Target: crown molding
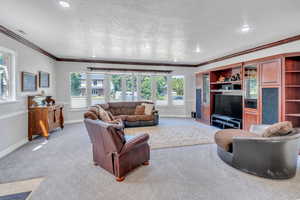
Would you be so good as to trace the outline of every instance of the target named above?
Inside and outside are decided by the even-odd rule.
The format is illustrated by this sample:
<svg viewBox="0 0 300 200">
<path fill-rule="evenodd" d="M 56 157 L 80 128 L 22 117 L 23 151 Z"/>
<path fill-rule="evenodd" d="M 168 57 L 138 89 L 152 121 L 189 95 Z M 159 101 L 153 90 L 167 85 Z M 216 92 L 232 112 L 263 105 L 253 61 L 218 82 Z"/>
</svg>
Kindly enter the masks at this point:
<svg viewBox="0 0 300 200">
<path fill-rule="evenodd" d="M 17 41 L 30 48 L 35 50 L 40 53 L 45 55 L 55 60 L 58 60 L 58 58 L 52 54 L 46 51 L 35 44 L 29 41 L 21 36 L 20 36 L 12 31 L 1 25 L 0 26 L 0 32 L 13 39 Z"/>
<path fill-rule="evenodd" d="M 96 63 L 109 64 L 132 65 L 155 66 L 183 67 L 190 67 L 194 68 L 218 62 L 232 58 L 251 53 L 269 48 L 281 45 L 300 40 L 300 35 L 298 35 L 273 42 L 262 45 L 252 48 L 231 54 L 221 57 L 213 59 L 197 64 L 179 64 L 181 63 L 176 64 L 168 63 L 148 62 L 126 61 L 101 60 L 97 59 L 92 59 L 78 58 L 80 59 L 72 58 L 59 58 L 43 49 L 37 45 L 29 41 L 21 36 L 1 25 L 0 26 L 0 32 L 17 41 L 28 47 L 57 61 L 64 62 L 73 62 Z"/>
<path fill-rule="evenodd" d="M 281 45 L 285 44 L 299 40 L 300 40 L 300 35 L 298 35 L 291 37 L 287 38 L 277 41 L 269 43 L 252 48 L 238 52 L 221 57 L 210 60 L 197 64 L 197 66 L 202 66 L 218 62 L 232 58 L 247 54 L 255 52 L 269 48 L 270 48 Z"/>
</svg>

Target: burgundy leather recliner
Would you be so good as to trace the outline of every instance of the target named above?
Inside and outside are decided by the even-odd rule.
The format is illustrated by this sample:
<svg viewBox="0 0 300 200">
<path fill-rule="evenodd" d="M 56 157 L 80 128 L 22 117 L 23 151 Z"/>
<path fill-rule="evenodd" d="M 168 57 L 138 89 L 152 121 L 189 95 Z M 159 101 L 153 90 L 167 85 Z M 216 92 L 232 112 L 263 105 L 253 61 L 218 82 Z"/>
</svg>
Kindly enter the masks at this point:
<svg viewBox="0 0 300 200">
<path fill-rule="evenodd" d="M 94 164 L 100 166 L 109 172 L 116 176 L 116 181 L 122 181 L 125 179 L 125 175 L 133 169 L 141 165 L 148 165 L 150 158 L 150 149 L 148 144 L 149 134 L 142 134 L 137 136 L 130 139 L 126 139 L 124 135 L 123 128 L 123 124 L 112 124 L 106 123 L 100 120 L 94 120 L 86 118 L 84 121 L 86 127 L 92 144 L 93 156 Z"/>
</svg>

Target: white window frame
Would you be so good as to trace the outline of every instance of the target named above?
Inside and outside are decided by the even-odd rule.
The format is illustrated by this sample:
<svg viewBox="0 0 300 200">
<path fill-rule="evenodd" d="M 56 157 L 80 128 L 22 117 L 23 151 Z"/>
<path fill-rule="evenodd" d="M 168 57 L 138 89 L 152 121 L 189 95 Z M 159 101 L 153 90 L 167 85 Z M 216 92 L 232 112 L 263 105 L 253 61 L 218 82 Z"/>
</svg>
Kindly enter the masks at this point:
<svg viewBox="0 0 300 200">
<path fill-rule="evenodd" d="M 170 106 L 177 107 L 181 107 L 185 106 L 186 90 L 186 79 L 185 75 L 179 74 L 153 74 L 133 73 L 103 73 L 105 78 L 103 83 L 104 85 L 104 102 L 114 101 L 110 98 L 111 92 L 111 83 L 112 75 L 119 75 L 121 79 L 121 84 L 122 98 L 119 100 L 115 100 L 114 102 L 122 101 L 126 101 L 126 92 L 127 90 L 126 77 L 131 76 L 136 76 L 137 94 L 137 100 L 132 99 L 132 101 L 139 101 L 143 100 L 141 96 L 141 83 L 143 76 L 149 76 L 151 81 L 151 96 L 149 100 L 152 100 L 155 104 L 157 100 L 156 95 L 157 87 L 156 76 L 167 76 L 167 100 L 166 104 L 162 105 L 156 105 L 162 107 L 166 107 Z M 183 79 L 183 104 L 177 105 L 179 104 L 174 104 L 173 99 L 173 95 L 172 80 L 173 76 L 181 76 Z M 73 73 L 85 73 L 87 78 L 86 82 L 86 86 L 87 92 L 86 96 L 87 100 L 85 108 L 91 106 L 92 91 L 91 90 L 92 81 L 90 79 L 89 72 L 70 72 L 70 76 Z M 72 107 L 71 84 L 71 80 L 69 80 L 70 84 L 69 86 L 70 90 L 70 103 L 71 109 L 77 110 L 78 109 L 85 109 L 83 108 Z"/>
<path fill-rule="evenodd" d="M 5 54 L 9 54 L 10 56 L 9 63 L 7 67 L 8 67 L 9 80 L 8 81 L 8 97 L 6 98 L 0 98 L 0 104 L 4 103 L 15 102 L 16 100 L 16 55 L 15 51 L 2 47 L 0 47 L 0 52 Z"/>
</svg>

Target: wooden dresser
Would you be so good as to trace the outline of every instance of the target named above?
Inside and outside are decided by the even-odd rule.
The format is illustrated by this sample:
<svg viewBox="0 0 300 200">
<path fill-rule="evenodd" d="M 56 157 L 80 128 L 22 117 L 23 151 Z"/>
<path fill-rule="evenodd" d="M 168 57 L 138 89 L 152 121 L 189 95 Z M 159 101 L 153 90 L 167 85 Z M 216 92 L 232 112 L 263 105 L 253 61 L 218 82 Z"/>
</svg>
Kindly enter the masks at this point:
<svg viewBox="0 0 300 200">
<path fill-rule="evenodd" d="M 33 135 L 40 135 L 48 139 L 49 137 L 49 133 L 54 130 L 58 128 L 64 129 L 64 116 L 63 105 L 55 104 L 55 101 L 49 98 L 47 99 L 46 97 L 40 96 L 29 96 L 28 99 L 28 138 L 31 142 Z M 50 101 L 46 100 L 50 99 Z"/>
</svg>

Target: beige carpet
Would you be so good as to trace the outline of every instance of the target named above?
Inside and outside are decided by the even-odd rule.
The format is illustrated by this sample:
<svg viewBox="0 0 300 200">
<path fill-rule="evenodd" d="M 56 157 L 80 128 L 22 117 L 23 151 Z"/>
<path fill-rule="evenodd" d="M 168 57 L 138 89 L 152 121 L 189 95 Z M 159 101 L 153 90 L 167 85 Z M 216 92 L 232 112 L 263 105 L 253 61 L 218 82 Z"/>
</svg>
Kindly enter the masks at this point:
<svg viewBox="0 0 300 200">
<path fill-rule="evenodd" d="M 141 133 L 147 133 L 151 136 L 149 142 L 151 149 L 167 148 L 172 147 L 188 146 L 192 145 L 205 144 L 209 144 L 214 143 L 214 133 L 217 129 L 199 123 L 195 121 L 190 120 L 176 119 L 170 119 L 169 121 L 165 121 L 161 124 L 157 126 L 146 127 L 130 128 L 125 128 L 125 133 L 128 135 L 137 135 Z"/>
</svg>

